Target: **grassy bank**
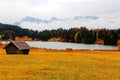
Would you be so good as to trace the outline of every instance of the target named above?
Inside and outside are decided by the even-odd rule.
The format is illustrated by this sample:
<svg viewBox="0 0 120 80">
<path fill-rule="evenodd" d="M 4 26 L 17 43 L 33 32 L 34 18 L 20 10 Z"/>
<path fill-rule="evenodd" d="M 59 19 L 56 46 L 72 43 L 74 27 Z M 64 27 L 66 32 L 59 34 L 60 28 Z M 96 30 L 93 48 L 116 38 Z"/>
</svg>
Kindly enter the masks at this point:
<svg viewBox="0 0 120 80">
<path fill-rule="evenodd" d="M 0 48 L 0 80 L 119 80 L 120 78 L 120 52 L 116 51 L 65 51 L 49 50 L 45 50 L 36 48 L 32 48 L 29 55 L 6 55 L 4 50 Z"/>
</svg>

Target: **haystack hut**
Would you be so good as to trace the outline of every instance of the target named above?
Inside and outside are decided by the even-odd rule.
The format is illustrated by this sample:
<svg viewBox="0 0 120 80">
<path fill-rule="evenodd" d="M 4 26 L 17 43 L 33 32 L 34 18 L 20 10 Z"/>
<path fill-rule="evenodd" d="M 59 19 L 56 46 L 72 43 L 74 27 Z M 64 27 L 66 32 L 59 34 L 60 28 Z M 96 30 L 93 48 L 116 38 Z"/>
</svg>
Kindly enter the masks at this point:
<svg viewBox="0 0 120 80">
<path fill-rule="evenodd" d="M 29 54 L 30 46 L 26 43 L 23 41 L 11 41 L 7 46 L 6 44 L 5 50 L 6 48 L 6 53 L 9 54 Z"/>
<path fill-rule="evenodd" d="M 117 46 L 120 51 L 120 40 L 117 41 Z"/>
</svg>

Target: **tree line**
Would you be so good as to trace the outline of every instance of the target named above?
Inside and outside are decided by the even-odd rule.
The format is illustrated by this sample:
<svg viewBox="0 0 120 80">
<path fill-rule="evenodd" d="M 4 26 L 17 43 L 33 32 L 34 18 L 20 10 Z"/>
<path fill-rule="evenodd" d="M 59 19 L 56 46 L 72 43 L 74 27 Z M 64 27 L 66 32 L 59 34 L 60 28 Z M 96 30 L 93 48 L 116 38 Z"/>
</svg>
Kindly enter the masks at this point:
<svg viewBox="0 0 120 80">
<path fill-rule="evenodd" d="M 93 44 L 94 44 L 97 39 L 99 39 L 103 40 L 105 45 L 117 45 L 117 42 L 120 38 L 120 29 L 93 29 L 90 30 L 85 27 L 75 28 L 65 29 L 61 28 L 54 30 L 55 29 L 51 30 L 47 30 L 39 31 L 36 30 L 36 31 L 28 29 L 24 29 L 20 27 L 12 25 L 5 24 L 1 24 L 0 22 L 0 39 L 3 40 L 15 40 L 15 37 L 20 37 L 27 36 L 31 38 L 33 39 L 31 40 L 37 40 L 48 41 L 50 39 L 55 38 L 59 38 L 59 41 L 64 42 L 80 43 Z"/>
</svg>

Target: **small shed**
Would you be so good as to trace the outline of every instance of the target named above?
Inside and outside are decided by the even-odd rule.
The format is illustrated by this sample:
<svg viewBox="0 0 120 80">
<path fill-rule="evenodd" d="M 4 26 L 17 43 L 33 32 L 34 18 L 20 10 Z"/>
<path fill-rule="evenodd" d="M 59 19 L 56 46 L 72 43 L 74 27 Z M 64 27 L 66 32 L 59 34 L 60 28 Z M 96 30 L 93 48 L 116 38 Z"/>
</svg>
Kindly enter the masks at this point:
<svg viewBox="0 0 120 80">
<path fill-rule="evenodd" d="M 6 48 L 6 53 L 9 54 L 29 54 L 30 47 L 26 42 L 22 41 L 11 41 L 7 46 L 6 44 L 5 50 Z"/>
<path fill-rule="evenodd" d="M 120 51 L 120 38 L 117 42 L 117 46 Z"/>
</svg>

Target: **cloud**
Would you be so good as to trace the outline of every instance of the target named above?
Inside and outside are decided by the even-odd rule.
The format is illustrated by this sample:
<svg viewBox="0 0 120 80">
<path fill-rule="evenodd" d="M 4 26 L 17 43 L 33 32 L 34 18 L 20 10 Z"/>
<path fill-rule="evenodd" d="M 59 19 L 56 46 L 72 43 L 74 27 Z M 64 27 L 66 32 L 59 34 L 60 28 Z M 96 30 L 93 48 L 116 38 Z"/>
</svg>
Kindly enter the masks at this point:
<svg viewBox="0 0 120 80">
<path fill-rule="evenodd" d="M 27 16 L 30 16 L 45 19 L 49 20 L 52 17 L 65 18 L 69 17 L 71 18 L 75 16 L 86 16 L 90 15 L 93 16 L 97 16 L 101 17 L 106 20 L 108 21 L 117 20 L 114 24 L 116 25 L 120 24 L 116 22 L 118 22 L 120 17 L 120 4 L 119 6 L 120 0 L 0 0 L 0 11 L 1 9 L 0 16 L 0 22 L 7 23 L 11 24 Z M 101 26 L 103 23 L 105 22 L 101 22 Z M 97 27 L 97 22 L 96 25 Z M 112 22 L 111 25 L 113 24 Z M 44 25 L 46 24 L 41 24 Z M 48 24 L 51 25 L 53 24 Z M 60 26 L 60 23 L 59 24 Z"/>
</svg>

